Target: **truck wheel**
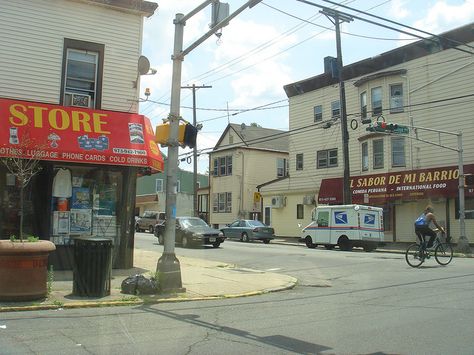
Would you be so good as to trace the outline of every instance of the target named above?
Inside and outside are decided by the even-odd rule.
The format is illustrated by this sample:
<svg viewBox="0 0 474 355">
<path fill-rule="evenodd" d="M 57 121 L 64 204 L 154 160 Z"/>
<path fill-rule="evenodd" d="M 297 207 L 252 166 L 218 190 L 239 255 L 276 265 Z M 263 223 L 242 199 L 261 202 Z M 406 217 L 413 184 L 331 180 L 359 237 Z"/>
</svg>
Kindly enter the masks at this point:
<svg viewBox="0 0 474 355">
<path fill-rule="evenodd" d="M 151 224 L 148 229 L 151 234 L 155 233 L 154 232 L 154 228 Z"/>
<path fill-rule="evenodd" d="M 309 236 L 308 235 L 305 239 L 305 243 L 308 248 L 313 249 L 318 245 L 312 243 L 312 238 Z"/>
<path fill-rule="evenodd" d="M 340 250 L 345 251 L 352 251 L 353 246 L 351 241 L 346 237 L 348 236 L 341 236 L 338 241 L 338 245 Z"/>
</svg>

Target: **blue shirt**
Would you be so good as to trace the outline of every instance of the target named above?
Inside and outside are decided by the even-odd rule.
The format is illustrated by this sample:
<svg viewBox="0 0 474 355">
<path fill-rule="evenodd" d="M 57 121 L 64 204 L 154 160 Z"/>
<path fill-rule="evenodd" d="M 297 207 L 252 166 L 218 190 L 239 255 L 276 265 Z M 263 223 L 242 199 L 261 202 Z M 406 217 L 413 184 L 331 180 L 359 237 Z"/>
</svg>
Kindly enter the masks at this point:
<svg viewBox="0 0 474 355">
<path fill-rule="evenodd" d="M 424 213 L 423 213 L 416 219 L 415 224 L 415 226 L 420 226 L 420 227 L 424 226 L 428 226 L 427 215 Z"/>
</svg>

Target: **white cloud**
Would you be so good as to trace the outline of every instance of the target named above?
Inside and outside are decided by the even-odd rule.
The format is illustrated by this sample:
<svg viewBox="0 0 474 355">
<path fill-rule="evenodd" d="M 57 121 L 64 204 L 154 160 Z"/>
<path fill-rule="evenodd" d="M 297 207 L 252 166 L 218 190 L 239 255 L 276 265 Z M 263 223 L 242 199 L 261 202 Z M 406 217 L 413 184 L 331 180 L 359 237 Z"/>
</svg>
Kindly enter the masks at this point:
<svg viewBox="0 0 474 355">
<path fill-rule="evenodd" d="M 460 23 L 467 23 L 474 20 L 474 0 L 465 0 L 462 4 L 456 5 L 451 5 L 443 1 L 436 2 L 428 11 L 426 16 L 422 19 L 415 22 L 414 27 L 436 34 L 458 27 Z"/>
<path fill-rule="evenodd" d="M 406 7 L 406 1 L 404 0 L 392 0 L 390 7 L 389 13 L 390 17 L 392 17 L 396 19 L 401 19 L 405 18 L 410 15 L 410 13 Z"/>
</svg>

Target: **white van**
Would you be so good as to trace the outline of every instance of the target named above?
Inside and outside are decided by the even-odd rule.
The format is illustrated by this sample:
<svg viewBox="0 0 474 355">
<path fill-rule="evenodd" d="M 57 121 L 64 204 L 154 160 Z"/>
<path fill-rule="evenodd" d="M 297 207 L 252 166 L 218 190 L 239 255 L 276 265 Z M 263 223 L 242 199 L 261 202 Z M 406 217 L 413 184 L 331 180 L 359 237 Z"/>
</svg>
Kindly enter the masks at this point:
<svg viewBox="0 0 474 355">
<path fill-rule="evenodd" d="M 384 240 L 383 225 L 383 208 L 360 205 L 330 205 L 328 206 L 318 206 L 312 212 L 312 222 L 302 230 L 302 236 L 308 248 L 314 248 L 318 245 L 324 245 L 327 249 L 331 249 L 338 245 L 341 250 L 350 251 L 354 247 L 363 247 L 365 251 L 371 251 L 376 249 L 379 243 Z"/>
</svg>

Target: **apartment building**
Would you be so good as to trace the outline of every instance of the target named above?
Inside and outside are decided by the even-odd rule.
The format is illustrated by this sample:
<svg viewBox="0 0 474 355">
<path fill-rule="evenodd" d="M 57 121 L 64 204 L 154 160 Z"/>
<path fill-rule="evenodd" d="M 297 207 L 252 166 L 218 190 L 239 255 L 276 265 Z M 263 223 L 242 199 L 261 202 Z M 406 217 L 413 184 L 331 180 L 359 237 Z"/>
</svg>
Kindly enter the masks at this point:
<svg viewBox="0 0 474 355">
<path fill-rule="evenodd" d="M 444 33 L 437 37 L 418 41 L 344 67 L 342 73 L 345 84 L 349 142 L 350 179 L 353 203 L 373 205 L 384 208 L 385 241 L 406 242 L 414 240 L 413 222 L 427 204 L 433 204 L 439 221 L 455 240 L 459 235 L 458 162 L 458 133 L 462 132 L 464 167 L 464 173 L 474 173 L 474 127 L 472 113 L 474 109 L 474 63 L 473 59 L 474 25 L 470 24 Z M 271 224 L 279 236 L 299 236 L 301 227 L 311 221 L 311 210 L 318 204 L 342 204 L 343 162 L 338 81 L 331 73 L 331 65 L 325 65 L 325 73 L 301 81 L 285 85 L 284 89 L 289 99 L 289 114 L 290 130 L 305 129 L 305 133 L 289 136 L 289 177 L 284 180 L 262 184 L 259 188 L 263 197 L 263 208 L 269 208 Z M 367 127 L 376 123 L 395 123 L 409 128 L 400 128 L 393 134 L 377 131 L 368 131 Z M 468 212 L 466 216 L 466 235 L 472 241 L 474 237 L 474 213 Z M 465 189 L 465 210 L 474 210 L 474 189 L 470 187 Z M 413 130 L 407 126 L 420 127 Z M 324 64 L 331 63 L 329 57 Z M 447 131 L 455 134 L 437 132 Z"/>
<path fill-rule="evenodd" d="M 210 202 L 210 223 L 217 228 L 230 223 L 239 218 L 263 220 L 264 216 L 261 207 L 261 201 L 256 186 L 267 181 L 286 177 L 288 173 L 288 137 L 287 132 L 274 129 L 263 128 L 256 125 L 234 124 L 229 124 L 224 131 L 210 155 L 210 189 L 209 194 Z"/>
</svg>

